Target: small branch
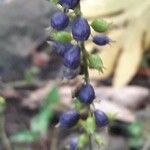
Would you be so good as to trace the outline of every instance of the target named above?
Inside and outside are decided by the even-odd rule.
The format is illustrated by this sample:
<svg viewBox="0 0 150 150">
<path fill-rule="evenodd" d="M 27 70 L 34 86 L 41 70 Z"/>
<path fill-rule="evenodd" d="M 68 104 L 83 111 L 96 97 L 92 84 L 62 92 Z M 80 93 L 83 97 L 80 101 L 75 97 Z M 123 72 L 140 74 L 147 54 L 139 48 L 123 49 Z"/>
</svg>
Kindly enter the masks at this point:
<svg viewBox="0 0 150 150">
<path fill-rule="evenodd" d="M 6 149 L 4 150 L 12 150 L 11 144 L 6 134 L 4 126 L 5 122 L 5 120 L 3 114 L 0 114 L 0 139 L 4 148 Z"/>
</svg>

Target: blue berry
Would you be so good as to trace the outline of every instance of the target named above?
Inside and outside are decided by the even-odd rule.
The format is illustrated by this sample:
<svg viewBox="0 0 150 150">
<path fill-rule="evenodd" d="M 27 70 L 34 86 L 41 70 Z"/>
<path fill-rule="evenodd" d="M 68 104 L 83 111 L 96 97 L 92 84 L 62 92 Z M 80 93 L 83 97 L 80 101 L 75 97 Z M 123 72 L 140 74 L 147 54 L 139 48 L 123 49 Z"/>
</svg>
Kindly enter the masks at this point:
<svg viewBox="0 0 150 150">
<path fill-rule="evenodd" d="M 70 150 L 78 150 L 78 139 L 75 137 L 71 139 L 70 144 Z"/>
<path fill-rule="evenodd" d="M 63 113 L 60 117 L 59 122 L 61 127 L 66 128 L 70 128 L 77 124 L 78 121 L 80 117 L 79 113 L 78 113 L 74 111 L 70 111 Z"/>
<path fill-rule="evenodd" d="M 79 91 L 79 99 L 81 103 L 87 104 L 91 104 L 95 98 L 95 92 L 93 88 L 90 84 L 85 84 L 84 86 L 83 84 Z"/>
<path fill-rule="evenodd" d="M 65 56 L 64 55 L 69 49 L 73 47 L 74 46 L 70 43 L 63 43 L 65 44 L 57 42 L 53 42 L 51 45 L 51 48 L 52 52 L 53 52 L 61 56 Z"/>
<path fill-rule="evenodd" d="M 86 41 L 89 37 L 91 32 L 90 27 L 86 19 L 85 19 L 81 17 L 77 18 L 74 22 L 72 26 L 72 34 L 74 39 L 78 41 Z"/>
<path fill-rule="evenodd" d="M 99 36 L 94 36 L 93 38 L 93 42 L 98 45 L 103 46 L 110 43 L 110 38 L 105 35 L 101 35 Z"/>
<path fill-rule="evenodd" d="M 97 110 L 94 112 L 96 123 L 96 124 L 98 127 L 102 127 L 106 126 L 109 122 L 107 115 L 103 112 L 99 110 Z"/>
<path fill-rule="evenodd" d="M 51 21 L 51 26 L 56 30 L 62 30 L 66 28 L 68 26 L 69 22 L 69 18 L 65 13 L 61 12 L 57 12 L 52 16 Z"/>
<path fill-rule="evenodd" d="M 59 0 L 59 4 L 66 8 L 70 9 L 74 9 L 79 3 L 80 0 Z"/>
<path fill-rule="evenodd" d="M 75 46 L 73 47 L 67 51 L 64 55 L 63 62 L 64 66 L 68 67 L 66 68 L 74 69 L 78 68 L 80 65 L 80 47 L 79 46 Z"/>
</svg>

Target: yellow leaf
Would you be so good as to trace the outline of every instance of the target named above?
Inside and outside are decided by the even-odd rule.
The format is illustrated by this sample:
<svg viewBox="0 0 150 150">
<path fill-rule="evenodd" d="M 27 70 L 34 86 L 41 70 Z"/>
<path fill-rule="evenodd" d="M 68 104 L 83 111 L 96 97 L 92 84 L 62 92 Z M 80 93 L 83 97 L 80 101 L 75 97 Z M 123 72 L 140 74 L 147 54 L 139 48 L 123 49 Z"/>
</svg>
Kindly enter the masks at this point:
<svg viewBox="0 0 150 150">
<path fill-rule="evenodd" d="M 142 45 L 143 27 L 141 23 L 139 22 L 138 21 L 138 25 L 136 21 L 136 25 L 135 23 L 130 24 L 130 25 L 127 30 L 125 36 L 124 34 L 124 38 L 122 42 L 123 50 L 119 58 L 118 64 L 114 75 L 113 84 L 116 87 L 121 87 L 127 84 L 133 77 L 136 73 L 138 69 L 142 59 L 143 55 Z"/>
<path fill-rule="evenodd" d="M 139 0 L 129 0 L 131 1 L 123 0 L 124 1 L 118 0 L 94 0 L 94 2 L 91 0 L 83 0 L 85 1 L 81 1 L 81 9 L 83 13 L 84 16 L 88 18 L 96 17 L 100 16 L 104 16 L 108 15 L 121 13 L 121 12 L 130 7 L 130 8 L 136 5 L 136 4 L 143 3 L 143 1 Z"/>
</svg>

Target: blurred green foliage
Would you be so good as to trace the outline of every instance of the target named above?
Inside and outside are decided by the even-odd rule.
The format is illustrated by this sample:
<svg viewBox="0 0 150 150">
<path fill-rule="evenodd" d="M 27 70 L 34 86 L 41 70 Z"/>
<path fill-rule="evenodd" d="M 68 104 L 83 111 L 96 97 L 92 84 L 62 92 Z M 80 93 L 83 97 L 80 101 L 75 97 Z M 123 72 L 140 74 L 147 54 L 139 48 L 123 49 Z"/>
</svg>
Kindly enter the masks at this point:
<svg viewBox="0 0 150 150">
<path fill-rule="evenodd" d="M 46 136 L 46 135 L 48 132 L 49 123 L 52 121 L 54 111 L 53 110 L 58 103 L 60 99 L 59 95 L 58 90 L 55 86 L 48 94 L 44 101 L 43 105 L 40 110 L 38 114 L 31 120 L 31 129 L 29 130 L 22 131 L 16 134 L 11 137 L 11 141 L 15 143 L 30 143 L 35 142 L 42 136 Z"/>
</svg>

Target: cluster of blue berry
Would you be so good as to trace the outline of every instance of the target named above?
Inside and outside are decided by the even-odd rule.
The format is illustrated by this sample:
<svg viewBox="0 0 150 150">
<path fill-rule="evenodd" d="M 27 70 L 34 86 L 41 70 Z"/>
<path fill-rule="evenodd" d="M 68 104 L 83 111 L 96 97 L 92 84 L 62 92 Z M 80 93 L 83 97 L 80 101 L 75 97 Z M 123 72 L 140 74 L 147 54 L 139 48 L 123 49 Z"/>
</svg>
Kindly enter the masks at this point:
<svg viewBox="0 0 150 150">
<path fill-rule="evenodd" d="M 90 137 L 95 131 L 95 126 L 99 127 L 103 127 L 107 125 L 109 121 L 107 115 L 103 112 L 99 110 L 91 110 L 90 107 L 91 104 L 94 105 L 93 102 L 95 98 L 95 92 L 92 86 L 89 82 L 88 67 L 90 68 L 89 60 L 89 55 L 84 46 L 84 41 L 88 40 L 91 34 L 91 27 L 100 35 L 92 36 L 92 41 L 96 44 L 102 46 L 109 44 L 111 40 L 105 35 L 100 34 L 108 30 L 108 24 L 104 20 L 100 19 L 94 20 L 90 26 L 88 22 L 82 15 L 80 11 L 80 0 L 58 0 L 56 4 L 61 6 L 60 11 L 55 13 L 51 18 L 51 28 L 53 29 L 53 33 L 51 37 L 52 41 L 50 43 L 52 51 L 62 57 L 63 64 L 67 71 L 67 79 L 73 79 L 78 75 L 77 70 L 79 70 L 82 65 L 84 69 L 83 73 L 85 76 L 85 82 L 81 84 L 80 88 L 74 93 L 76 93 L 74 97 L 79 104 L 87 108 L 89 113 L 88 117 L 84 120 L 81 116 L 79 110 L 75 109 L 64 113 L 60 116 L 59 123 L 62 128 L 70 128 L 74 126 L 78 123 L 84 128 L 86 132 L 86 136 L 82 136 L 77 140 L 73 139 L 71 140 L 70 149 L 71 150 L 83 149 L 86 143 L 85 141 L 89 142 L 88 136 Z M 72 37 L 69 32 L 65 31 L 65 30 L 70 23 L 71 25 L 71 29 Z M 70 16 L 70 12 L 75 14 L 72 22 Z M 93 126 L 93 128 L 90 127 Z"/>
</svg>

